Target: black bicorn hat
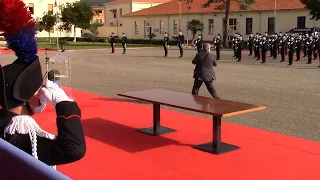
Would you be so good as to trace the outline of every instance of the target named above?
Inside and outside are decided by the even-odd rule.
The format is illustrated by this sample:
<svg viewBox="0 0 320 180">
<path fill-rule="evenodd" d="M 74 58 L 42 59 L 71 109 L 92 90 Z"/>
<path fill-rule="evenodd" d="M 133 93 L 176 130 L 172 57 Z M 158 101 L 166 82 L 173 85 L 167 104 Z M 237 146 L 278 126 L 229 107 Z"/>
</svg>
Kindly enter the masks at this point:
<svg viewBox="0 0 320 180">
<path fill-rule="evenodd" d="M 43 80 L 40 61 L 36 56 L 36 60 L 30 63 L 22 63 L 17 60 L 13 63 L 2 67 L 0 64 L 0 104 L 3 110 L 9 110 L 16 107 L 28 102 L 38 89 L 42 86 Z"/>
</svg>

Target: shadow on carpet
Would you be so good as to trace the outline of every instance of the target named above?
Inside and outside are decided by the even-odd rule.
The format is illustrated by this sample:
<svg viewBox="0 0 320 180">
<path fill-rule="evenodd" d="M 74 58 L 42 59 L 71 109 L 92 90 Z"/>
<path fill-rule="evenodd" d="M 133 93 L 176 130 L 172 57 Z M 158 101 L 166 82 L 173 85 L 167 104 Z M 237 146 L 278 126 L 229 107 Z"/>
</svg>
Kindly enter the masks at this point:
<svg viewBox="0 0 320 180">
<path fill-rule="evenodd" d="M 172 145 L 192 146 L 187 144 L 181 144 L 177 141 L 161 136 L 152 136 L 137 132 L 137 129 L 121 124 L 113 122 L 109 120 L 98 118 L 93 118 L 91 119 L 86 119 L 82 121 L 83 126 L 85 135 L 86 136 L 107 144 L 114 147 L 131 153 L 135 153 L 153 149 L 165 146 Z"/>
</svg>

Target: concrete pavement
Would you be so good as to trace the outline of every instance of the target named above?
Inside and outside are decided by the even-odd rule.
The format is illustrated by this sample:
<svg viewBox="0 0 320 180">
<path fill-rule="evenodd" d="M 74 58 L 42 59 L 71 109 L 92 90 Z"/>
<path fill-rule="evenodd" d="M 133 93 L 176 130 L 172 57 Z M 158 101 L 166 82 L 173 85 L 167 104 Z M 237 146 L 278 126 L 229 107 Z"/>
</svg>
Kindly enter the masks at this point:
<svg viewBox="0 0 320 180">
<path fill-rule="evenodd" d="M 247 57 L 247 52 L 243 52 L 244 58 L 242 63 L 236 63 L 232 56 L 232 52 L 228 51 L 223 51 L 220 63 L 216 69 L 217 78 L 216 87 L 220 97 L 225 99 L 249 103 L 267 105 L 267 110 L 223 119 L 230 122 L 246 126 L 257 128 L 312 140 L 320 141 L 320 68 L 317 68 L 318 62 L 314 60 L 312 65 L 305 64 L 305 59 L 300 62 L 294 62 L 293 66 L 288 66 L 287 63 L 281 63 L 277 60 L 267 59 L 267 64 L 262 64 L 251 57 Z M 129 50 L 125 56 L 121 54 L 121 49 L 117 49 L 115 54 L 110 54 L 110 49 L 98 50 L 84 50 L 72 52 L 72 62 L 73 84 L 74 88 L 111 97 L 119 98 L 116 93 L 153 88 L 162 88 L 186 92 L 190 94 L 193 83 L 193 65 L 190 63 L 196 52 L 192 51 L 185 51 L 185 56 L 182 58 L 177 58 L 179 54 L 178 50 L 169 50 L 169 57 L 164 58 L 162 48 L 139 49 Z M 14 59 L 14 55 L 0 54 L 2 64 L 7 63 Z M 200 90 L 200 95 L 210 96 L 204 85 Z M 44 55 L 42 52 L 39 57 L 44 61 Z M 207 116 L 198 113 L 191 113 L 201 116 Z M 50 57 L 55 53 L 49 53 Z M 172 108 L 169 108 L 178 111 L 183 111 Z"/>
</svg>

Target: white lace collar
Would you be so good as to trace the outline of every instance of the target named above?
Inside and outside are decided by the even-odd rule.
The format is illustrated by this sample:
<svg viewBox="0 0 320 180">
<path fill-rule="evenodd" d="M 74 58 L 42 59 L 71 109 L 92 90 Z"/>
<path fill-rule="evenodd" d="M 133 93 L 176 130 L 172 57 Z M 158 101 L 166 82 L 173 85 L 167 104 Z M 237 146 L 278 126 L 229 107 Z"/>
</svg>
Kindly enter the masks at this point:
<svg viewBox="0 0 320 180">
<path fill-rule="evenodd" d="M 32 117 L 27 115 L 18 115 L 13 117 L 7 127 L 5 129 L 4 136 L 5 138 L 7 133 L 8 134 L 12 135 L 16 133 L 26 135 L 24 134 L 28 134 L 30 138 L 32 150 L 32 156 L 38 159 L 37 148 L 37 136 L 38 136 L 50 139 L 55 139 L 55 135 L 54 135 L 43 130 L 40 127 Z M 56 169 L 56 166 L 50 166 L 55 169 Z"/>
</svg>

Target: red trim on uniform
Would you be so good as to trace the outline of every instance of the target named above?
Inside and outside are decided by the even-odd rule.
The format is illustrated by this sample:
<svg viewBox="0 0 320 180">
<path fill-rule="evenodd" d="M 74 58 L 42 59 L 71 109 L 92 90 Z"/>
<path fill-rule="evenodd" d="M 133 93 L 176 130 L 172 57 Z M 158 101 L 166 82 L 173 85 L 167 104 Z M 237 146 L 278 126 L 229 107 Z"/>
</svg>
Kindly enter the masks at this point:
<svg viewBox="0 0 320 180">
<path fill-rule="evenodd" d="M 78 115 L 71 115 L 67 117 L 65 116 L 58 116 L 58 118 L 70 119 L 71 118 L 76 117 L 81 119 L 82 118 Z"/>
</svg>

